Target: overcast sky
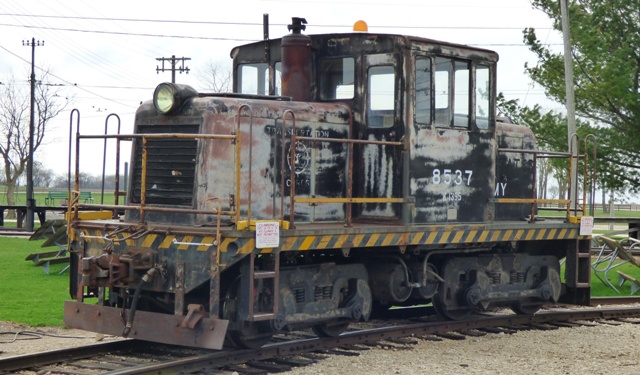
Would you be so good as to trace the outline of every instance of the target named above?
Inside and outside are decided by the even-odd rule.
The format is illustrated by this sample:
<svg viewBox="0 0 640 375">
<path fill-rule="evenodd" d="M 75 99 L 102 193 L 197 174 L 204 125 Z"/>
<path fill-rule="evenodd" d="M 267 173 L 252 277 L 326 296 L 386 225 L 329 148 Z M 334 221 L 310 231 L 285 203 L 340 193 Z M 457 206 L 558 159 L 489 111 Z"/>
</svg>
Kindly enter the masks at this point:
<svg viewBox="0 0 640 375">
<path fill-rule="evenodd" d="M 21 45 L 24 40 L 44 41 L 44 45 L 35 49 L 36 80 L 41 74 L 40 69 L 48 69 L 55 75 L 51 80 L 76 99 L 73 107 L 80 110 L 82 132 L 103 133 L 107 114 L 116 113 L 122 118 L 122 133 L 132 132 L 133 115 L 140 102 L 150 99 L 157 84 L 171 79 L 170 72 L 156 73 L 157 58 L 174 56 L 191 58 L 186 64 L 191 70 L 191 74 L 177 74 L 176 81 L 201 88 L 193 72 L 204 67 L 209 60 L 231 66 L 230 51 L 233 46 L 261 40 L 263 13 L 269 13 L 271 38 L 278 38 L 288 33 L 286 27 L 293 17 L 304 17 L 308 20 L 307 33 L 349 32 L 355 21 L 362 19 L 368 23 L 370 32 L 408 34 L 487 48 L 499 52 L 498 75 L 498 89 L 509 99 L 518 98 L 523 105 L 539 104 L 547 109 L 560 110 L 561 105 L 547 100 L 541 88 L 533 85 L 524 73 L 524 63 L 535 64 L 535 57 L 522 43 L 522 30 L 527 27 L 536 27 L 540 39 L 561 51 L 562 36 L 551 29 L 551 23 L 544 13 L 532 8 L 529 0 L 437 0 L 325 0 L 321 1 L 269 0 L 203 1 L 188 0 L 172 1 L 1 0 L 0 4 L 0 82 L 5 82 L 11 74 L 27 88 L 31 61 L 31 47 Z M 48 143 L 35 157 L 57 173 L 66 173 L 69 114 L 68 110 L 52 122 L 51 132 L 45 138 Z M 101 162 L 99 157 L 97 164 L 91 172 L 97 175 L 101 174 Z M 101 143 L 89 151 L 102 156 Z"/>
</svg>

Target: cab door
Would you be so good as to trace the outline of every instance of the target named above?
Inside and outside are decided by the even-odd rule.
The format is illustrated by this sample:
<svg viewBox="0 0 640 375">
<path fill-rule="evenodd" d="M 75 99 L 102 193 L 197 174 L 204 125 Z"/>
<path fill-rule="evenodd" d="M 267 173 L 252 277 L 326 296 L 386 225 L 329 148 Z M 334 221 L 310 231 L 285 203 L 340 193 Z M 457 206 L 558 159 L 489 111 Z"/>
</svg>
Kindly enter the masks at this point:
<svg viewBox="0 0 640 375">
<path fill-rule="evenodd" d="M 364 55 L 363 61 L 362 72 L 364 86 L 363 93 L 364 102 L 363 121 L 359 136 L 361 140 L 397 142 L 401 141 L 404 135 L 404 128 L 402 110 L 401 80 L 402 80 L 400 55 L 391 54 Z M 360 152 L 355 164 L 356 168 L 354 172 L 360 189 L 359 195 L 368 198 L 402 198 L 402 183 L 403 155 L 402 148 L 398 146 L 374 144 L 367 144 L 359 147 Z M 401 203 L 367 203 L 360 206 L 359 218 L 400 219 L 401 215 Z"/>
</svg>

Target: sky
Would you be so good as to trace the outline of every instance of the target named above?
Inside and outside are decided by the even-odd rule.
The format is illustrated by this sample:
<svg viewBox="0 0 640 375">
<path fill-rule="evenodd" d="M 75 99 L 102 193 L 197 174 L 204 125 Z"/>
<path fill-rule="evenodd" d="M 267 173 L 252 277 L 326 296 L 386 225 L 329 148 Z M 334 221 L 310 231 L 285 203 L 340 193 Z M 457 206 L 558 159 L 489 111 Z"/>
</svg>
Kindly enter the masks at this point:
<svg viewBox="0 0 640 375">
<path fill-rule="evenodd" d="M 44 45 L 35 48 L 36 81 L 44 69 L 52 73 L 51 83 L 59 88 L 60 94 L 73 98 L 73 104 L 50 123 L 44 146 L 38 149 L 35 158 L 57 174 L 66 174 L 68 162 L 68 139 L 71 108 L 80 111 L 80 126 L 82 134 L 100 134 L 104 132 L 106 116 L 113 113 L 119 115 L 122 135 L 132 133 L 134 112 L 141 102 L 151 99 L 154 89 L 159 83 L 171 80 L 171 72 L 157 72 L 158 58 L 186 57 L 190 74 L 176 74 L 176 82 L 188 84 L 201 91 L 204 87 L 194 73 L 205 70 L 209 62 L 231 69 L 230 51 L 234 46 L 263 40 L 263 14 L 269 14 L 269 37 L 274 38 L 284 37 L 292 17 L 304 17 L 308 22 L 306 34 L 349 32 L 356 20 L 366 20 L 371 33 L 407 34 L 490 49 L 499 53 L 498 74 L 498 92 L 503 92 L 507 99 L 518 99 L 521 105 L 540 105 L 547 110 L 562 110 L 562 105 L 546 99 L 543 89 L 532 82 L 524 72 L 525 63 L 535 66 L 536 58 L 522 43 L 522 30 L 527 27 L 535 28 L 541 41 L 561 51 L 562 35 L 551 29 L 551 21 L 544 13 L 533 8 L 529 0 L 394 0 L 339 0 L 305 1 L 299 0 L 173 1 L 159 0 L 155 1 L 21 0 L 1 0 L 0 5 L 0 82 L 7 82 L 11 76 L 28 89 L 31 61 L 31 47 L 23 45 L 23 41 L 44 41 Z M 81 171 L 96 175 L 102 174 L 102 141 L 81 148 Z M 107 157 L 107 174 L 115 172 L 113 157 Z M 109 121 L 110 132 L 115 132 L 117 122 L 113 116 Z M 113 141 L 106 151 L 111 156 L 116 145 Z M 129 159 L 124 154 L 121 163 Z"/>
</svg>

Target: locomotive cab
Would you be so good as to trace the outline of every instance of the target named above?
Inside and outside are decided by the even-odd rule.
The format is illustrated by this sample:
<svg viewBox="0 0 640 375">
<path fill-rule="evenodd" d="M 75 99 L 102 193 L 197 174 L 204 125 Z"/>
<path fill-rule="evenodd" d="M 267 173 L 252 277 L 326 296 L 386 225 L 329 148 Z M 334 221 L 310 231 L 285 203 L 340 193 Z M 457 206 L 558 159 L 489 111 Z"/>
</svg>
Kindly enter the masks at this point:
<svg viewBox="0 0 640 375">
<path fill-rule="evenodd" d="M 235 92 L 247 94 L 289 96 L 295 100 L 345 103 L 353 112 L 353 139 L 373 142 L 354 145 L 354 196 L 370 198 L 402 198 L 404 204 L 389 202 L 360 204 L 353 207 L 354 219 L 364 221 L 395 221 L 418 224 L 450 222 L 483 222 L 521 218 L 522 206 L 503 210 L 498 218 L 491 200 L 494 196 L 531 197 L 532 184 L 509 185 L 510 176 L 504 171 L 502 185 L 495 186 L 496 155 L 495 132 L 502 132 L 501 126 L 496 129 L 495 113 L 496 67 L 498 56 L 492 51 L 450 44 L 428 39 L 396 35 L 360 33 L 317 35 L 307 36 L 304 43 L 299 41 L 303 20 L 295 19 L 291 26 L 296 42 L 296 55 L 305 58 L 287 59 L 287 37 L 237 47 L 232 51 Z M 501 162 L 508 165 L 513 158 L 531 160 L 531 156 L 507 155 Z M 531 170 L 523 171 L 516 171 L 530 180 Z M 522 126 L 521 132 L 528 132 L 529 140 L 534 140 L 532 133 Z M 289 92 L 287 87 L 295 87 L 295 92 Z"/>
</svg>

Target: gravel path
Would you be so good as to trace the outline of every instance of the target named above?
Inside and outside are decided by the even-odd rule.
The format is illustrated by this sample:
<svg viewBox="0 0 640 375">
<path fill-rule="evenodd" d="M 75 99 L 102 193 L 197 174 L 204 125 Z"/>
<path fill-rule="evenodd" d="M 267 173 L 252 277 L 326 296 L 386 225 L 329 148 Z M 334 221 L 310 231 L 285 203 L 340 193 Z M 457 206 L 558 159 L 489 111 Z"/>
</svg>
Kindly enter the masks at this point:
<svg viewBox="0 0 640 375">
<path fill-rule="evenodd" d="M 359 357 L 334 356 L 310 366 L 298 368 L 285 374 L 327 375 L 342 374 L 356 375 L 363 374 L 504 374 L 512 375 L 523 374 L 619 374 L 640 375 L 640 324 L 623 323 L 619 325 L 601 324 L 593 327 L 587 326 L 546 331 L 521 331 L 514 334 L 488 334 L 482 337 L 469 337 L 465 340 L 422 341 L 406 350 L 373 348 L 362 352 Z M 6 322 L 0 322 L 0 358 L 16 355 L 83 345 L 95 342 L 95 334 L 83 331 L 57 328 L 32 328 Z M 40 331 L 39 337 L 34 334 L 14 334 L 20 331 Z M 108 337 L 103 340 L 113 340 L 116 338 Z"/>
</svg>

